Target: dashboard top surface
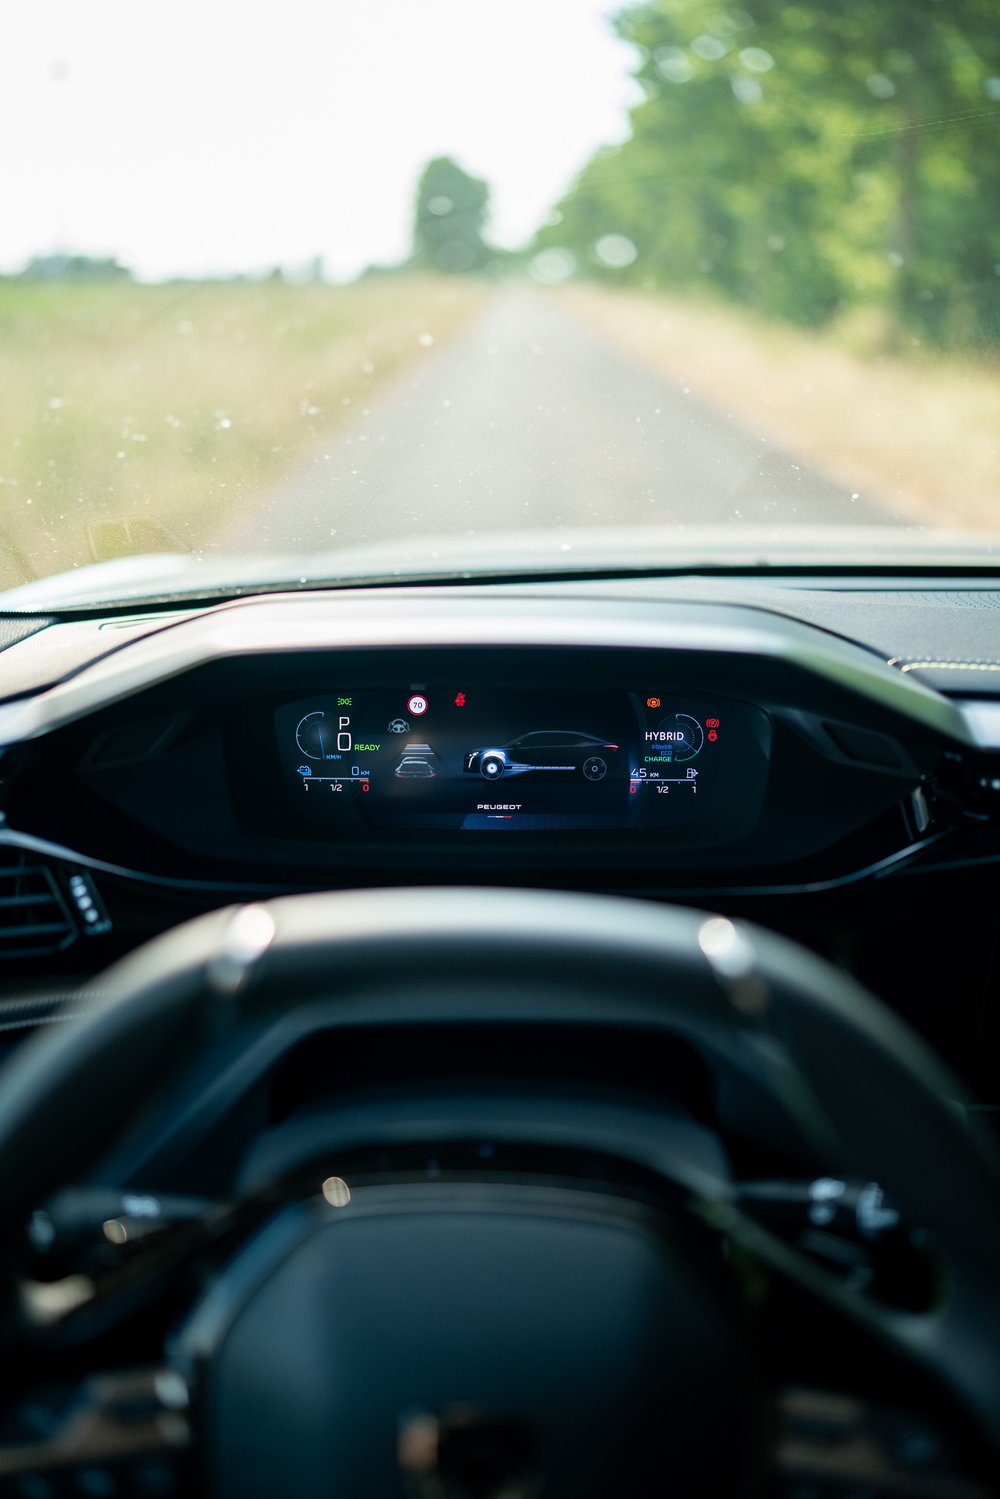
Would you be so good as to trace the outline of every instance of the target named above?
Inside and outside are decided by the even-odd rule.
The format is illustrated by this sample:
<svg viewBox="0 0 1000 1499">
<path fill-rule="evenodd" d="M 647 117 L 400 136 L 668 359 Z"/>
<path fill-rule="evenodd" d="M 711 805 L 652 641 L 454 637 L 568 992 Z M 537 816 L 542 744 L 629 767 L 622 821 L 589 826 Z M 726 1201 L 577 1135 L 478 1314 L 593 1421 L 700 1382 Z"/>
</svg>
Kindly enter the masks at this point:
<svg viewBox="0 0 1000 1499">
<path fill-rule="evenodd" d="M 356 590 L 269 596 L 242 600 L 195 613 L 154 615 L 103 630 L 81 623 L 50 626 L 10 647 L 0 658 L 0 679 L 19 676 L 31 655 L 44 657 L 47 677 L 40 690 L 0 703 L 0 744 L 29 739 L 214 659 L 293 650 L 482 647 L 662 650 L 786 662 L 960 743 L 973 744 L 995 731 L 992 717 L 967 717 L 962 706 L 920 679 L 909 657 L 884 658 L 874 646 L 847 638 L 817 614 L 814 593 L 768 588 L 765 597 L 701 588 L 695 579 L 691 587 L 699 597 L 678 597 L 674 590 L 624 589 L 622 584 L 581 591 L 580 583 L 533 589 L 474 586 L 442 589 Z M 995 674 L 984 657 L 981 672 L 966 671 L 957 690 L 985 699 L 1000 688 L 1000 660 Z M 957 612 L 995 626 L 991 610 L 947 604 L 945 613 Z M 52 658 L 62 631 L 70 632 L 65 670 L 58 675 Z M 867 602 L 865 608 L 890 617 L 900 607 L 897 593 L 886 603 Z M 936 657 L 949 655 L 944 642 Z"/>
</svg>

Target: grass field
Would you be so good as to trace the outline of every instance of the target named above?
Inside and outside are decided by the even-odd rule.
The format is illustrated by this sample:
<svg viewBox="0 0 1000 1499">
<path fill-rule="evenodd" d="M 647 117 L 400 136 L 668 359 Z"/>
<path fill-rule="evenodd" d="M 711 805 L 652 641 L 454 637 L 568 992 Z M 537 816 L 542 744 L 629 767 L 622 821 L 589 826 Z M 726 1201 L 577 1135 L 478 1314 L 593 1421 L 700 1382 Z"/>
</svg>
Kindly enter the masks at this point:
<svg viewBox="0 0 1000 1499">
<path fill-rule="evenodd" d="M 192 549 L 294 465 L 340 421 L 406 363 L 420 358 L 463 323 L 484 294 L 474 283 L 414 276 L 377 278 L 345 288 L 267 283 L 141 285 L 122 283 L 0 281 L 0 587 L 98 558 L 115 550 L 116 522 L 128 520 L 142 549 Z M 148 522 L 163 529 L 160 545 Z"/>
<path fill-rule="evenodd" d="M 812 334 L 718 305 L 577 285 L 558 293 L 576 316 L 629 357 L 691 389 L 750 429 L 896 512 L 902 520 L 956 528 L 1000 529 L 1000 361 L 947 359 L 915 347 L 908 356 L 859 352 L 860 328 Z"/>
</svg>

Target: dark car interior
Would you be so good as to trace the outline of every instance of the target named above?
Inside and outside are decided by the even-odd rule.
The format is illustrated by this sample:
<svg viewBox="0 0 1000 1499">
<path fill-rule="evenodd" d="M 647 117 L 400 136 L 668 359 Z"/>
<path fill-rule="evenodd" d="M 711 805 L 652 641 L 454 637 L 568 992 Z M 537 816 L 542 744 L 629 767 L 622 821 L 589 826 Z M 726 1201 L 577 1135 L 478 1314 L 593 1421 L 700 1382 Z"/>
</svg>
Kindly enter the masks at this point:
<svg viewBox="0 0 1000 1499">
<path fill-rule="evenodd" d="M 996 582 L 984 574 L 811 574 L 564 577 L 189 598 L 1 622 L 0 1169 L 4 1263 L 0 1494 L 492 1498 L 649 1495 L 977 1499 L 1000 1492 L 1000 1027 L 1000 634 Z M 468 756 L 543 731 L 577 736 L 573 752 L 491 778 L 467 773 Z M 580 774 L 589 741 L 608 746 L 602 775 Z"/>
</svg>

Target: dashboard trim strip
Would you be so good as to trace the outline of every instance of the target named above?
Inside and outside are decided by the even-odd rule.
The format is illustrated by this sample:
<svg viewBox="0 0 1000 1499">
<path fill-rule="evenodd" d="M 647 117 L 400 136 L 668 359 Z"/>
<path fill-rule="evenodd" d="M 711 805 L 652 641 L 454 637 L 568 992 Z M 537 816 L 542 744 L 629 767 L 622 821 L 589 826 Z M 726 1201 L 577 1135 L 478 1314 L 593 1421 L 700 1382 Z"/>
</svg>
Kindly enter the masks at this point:
<svg viewBox="0 0 1000 1499">
<path fill-rule="evenodd" d="M 316 879 L 294 884 L 273 881 L 248 882 L 195 879 L 138 871 L 85 854 L 32 834 L 0 828 L 0 848 L 7 847 L 72 864 L 127 881 L 147 886 L 186 891 L 201 891 L 228 895 L 234 898 L 314 891 L 317 887 Z M 841 875 L 818 880 L 776 884 L 695 886 L 665 885 L 639 892 L 652 898 L 672 897 L 685 899 L 742 896 L 762 897 L 825 893 L 897 872 L 906 872 L 921 853 L 953 837 L 955 829 L 945 829 L 910 843 L 871 863 Z M 964 862 L 988 864 L 996 861 L 988 856 Z"/>
</svg>

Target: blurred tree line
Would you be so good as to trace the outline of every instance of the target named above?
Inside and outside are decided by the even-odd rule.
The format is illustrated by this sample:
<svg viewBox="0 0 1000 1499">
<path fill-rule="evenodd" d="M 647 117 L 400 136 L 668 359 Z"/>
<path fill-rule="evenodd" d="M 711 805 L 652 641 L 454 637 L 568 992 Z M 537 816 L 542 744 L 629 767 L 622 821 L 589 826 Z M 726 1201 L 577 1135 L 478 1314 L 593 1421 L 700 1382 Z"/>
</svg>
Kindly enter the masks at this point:
<svg viewBox="0 0 1000 1499">
<path fill-rule="evenodd" d="M 924 341 L 945 348 L 997 347 L 1000 331 L 1000 17 L 996 0 L 817 0 L 810 4 L 752 0 L 752 13 L 712 0 L 652 0 L 621 11 L 614 25 L 639 51 L 635 75 L 644 97 L 631 112 L 631 138 L 596 154 L 538 237 L 536 247 L 570 251 L 582 272 L 648 287 L 703 291 L 806 326 L 852 321 L 861 335 L 884 346 Z"/>
<path fill-rule="evenodd" d="M 498 252 L 489 246 L 483 236 L 490 205 L 490 189 L 486 182 L 469 174 L 452 157 L 435 157 L 427 163 L 417 183 L 413 233 L 413 252 L 409 264 L 448 274 L 469 274 L 489 269 Z"/>
</svg>

